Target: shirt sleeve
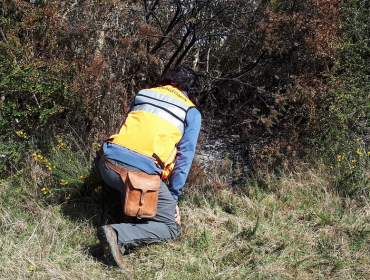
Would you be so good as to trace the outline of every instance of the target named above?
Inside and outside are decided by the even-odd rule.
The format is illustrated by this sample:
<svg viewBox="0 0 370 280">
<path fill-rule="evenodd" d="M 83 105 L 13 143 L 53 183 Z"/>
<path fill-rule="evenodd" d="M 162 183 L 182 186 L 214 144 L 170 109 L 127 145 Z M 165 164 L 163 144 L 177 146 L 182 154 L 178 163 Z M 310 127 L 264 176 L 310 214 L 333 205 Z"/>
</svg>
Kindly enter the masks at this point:
<svg viewBox="0 0 370 280">
<path fill-rule="evenodd" d="M 185 121 L 185 129 L 184 134 L 182 138 L 178 144 L 177 149 L 176 163 L 174 168 L 169 179 L 169 189 L 173 197 L 177 202 L 179 196 L 186 181 L 193 159 L 201 126 L 201 121 L 202 121 L 200 112 L 195 108 L 191 108 L 188 112 Z"/>
</svg>

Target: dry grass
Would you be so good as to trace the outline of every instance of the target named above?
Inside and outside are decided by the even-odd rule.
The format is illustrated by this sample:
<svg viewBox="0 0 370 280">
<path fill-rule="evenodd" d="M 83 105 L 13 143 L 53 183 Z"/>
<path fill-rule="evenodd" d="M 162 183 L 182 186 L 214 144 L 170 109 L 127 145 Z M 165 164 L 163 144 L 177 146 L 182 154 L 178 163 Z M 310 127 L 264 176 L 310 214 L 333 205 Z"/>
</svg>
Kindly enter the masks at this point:
<svg viewBox="0 0 370 280">
<path fill-rule="evenodd" d="M 31 180 L 26 182 L 19 179 L 17 183 L 3 183 L 0 187 L 1 204 L 0 208 L 0 269 L 1 279 L 189 279 L 369 279 L 370 264 L 369 257 L 370 230 L 369 226 L 370 212 L 370 202 L 367 198 L 348 199 L 339 197 L 333 190 L 332 179 L 323 166 L 312 168 L 303 167 L 294 173 L 285 173 L 278 176 L 268 175 L 262 180 L 252 180 L 236 194 L 220 186 L 202 185 L 189 187 L 187 193 L 180 203 L 183 219 L 183 229 L 181 237 L 172 242 L 154 245 L 138 249 L 125 256 L 127 260 L 127 269 L 121 270 L 106 267 L 100 261 L 101 254 L 95 232 L 101 212 L 100 205 L 91 198 L 77 199 L 69 202 L 46 204 L 39 193 L 37 184 Z"/>
</svg>

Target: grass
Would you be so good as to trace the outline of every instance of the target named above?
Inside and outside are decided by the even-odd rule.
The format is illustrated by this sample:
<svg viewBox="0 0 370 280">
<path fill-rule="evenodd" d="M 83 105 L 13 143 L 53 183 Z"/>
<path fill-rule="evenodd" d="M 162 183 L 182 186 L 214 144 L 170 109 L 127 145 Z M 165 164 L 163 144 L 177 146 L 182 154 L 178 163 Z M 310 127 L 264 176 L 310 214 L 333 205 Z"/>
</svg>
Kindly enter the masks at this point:
<svg viewBox="0 0 370 280">
<path fill-rule="evenodd" d="M 96 235 L 97 226 L 113 217 L 108 215 L 101 221 L 102 207 L 93 190 L 79 191 L 85 195 L 65 201 L 47 200 L 36 181 L 39 165 L 34 162 L 24 176 L 13 182 L 2 182 L 0 188 L 1 203 L 0 208 L 0 273 L 4 279 L 193 279 L 368 279 L 370 275 L 370 248 L 370 203 L 366 197 L 342 198 L 334 191 L 332 174 L 323 166 L 302 168 L 294 173 L 284 172 L 280 176 L 266 175 L 262 185 L 256 180 L 251 180 L 235 194 L 225 188 L 209 184 L 189 186 L 180 202 L 183 228 L 181 237 L 172 242 L 148 246 L 134 250 L 126 256 L 127 269 L 121 270 L 107 267 L 101 263 L 101 252 Z M 36 178 L 27 181 L 23 178 Z"/>
</svg>

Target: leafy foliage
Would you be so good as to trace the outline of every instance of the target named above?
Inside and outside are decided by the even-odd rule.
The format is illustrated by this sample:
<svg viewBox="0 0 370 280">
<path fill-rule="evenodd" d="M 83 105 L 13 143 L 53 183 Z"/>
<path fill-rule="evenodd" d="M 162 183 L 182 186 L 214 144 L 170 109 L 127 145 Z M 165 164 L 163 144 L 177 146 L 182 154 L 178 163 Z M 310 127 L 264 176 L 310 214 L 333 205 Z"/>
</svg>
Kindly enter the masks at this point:
<svg viewBox="0 0 370 280">
<path fill-rule="evenodd" d="M 22 155 L 30 146 L 44 140 L 45 134 L 51 133 L 53 127 L 58 127 L 57 123 L 68 115 L 77 104 L 77 99 L 71 90 L 76 73 L 76 66 L 56 57 L 48 57 L 55 44 L 49 29 L 47 28 L 52 11 L 46 7 L 39 8 L 22 5 L 15 1 L 4 1 L 3 6 L 3 15 L 1 23 L 0 62 L 0 93 L 1 97 L 0 106 L 0 138 L 2 150 L 1 174 L 18 167 L 17 163 L 22 159 Z M 25 137 L 14 137 L 17 131 L 23 132 Z"/>
<path fill-rule="evenodd" d="M 369 4 L 365 1 L 342 1 L 341 6 L 341 37 L 335 45 L 335 53 L 334 64 L 328 86 L 320 95 L 321 102 L 315 102 L 315 109 L 317 113 L 317 119 L 313 127 L 316 127 L 315 147 L 318 147 L 328 167 L 330 167 L 336 176 L 336 185 L 339 192 L 346 196 L 357 196 L 362 195 L 369 196 L 368 175 L 366 171 L 368 164 L 367 152 L 370 145 L 369 132 L 369 121 L 368 116 L 370 112 L 369 93 L 370 89 L 369 74 L 370 52 L 368 35 L 370 30 L 368 25 L 370 13 Z"/>
<path fill-rule="evenodd" d="M 75 132 L 84 142 L 91 143 L 115 132 L 129 106 L 131 99 L 139 89 L 150 86 L 168 68 L 179 63 L 195 68 L 201 75 L 204 87 L 201 94 L 196 100 L 208 127 L 214 125 L 219 133 L 238 134 L 256 144 L 255 164 L 262 169 L 278 166 L 284 157 L 299 158 L 306 150 L 314 136 L 319 140 L 315 143 L 325 143 L 325 137 L 332 139 L 343 137 L 342 125 L 358 134 L 363 132 L 362 127 L 366 127 L 368 110 L 368 70 L 369 44 L 367 36 L 368 4 L 363 1 L 298 1 L 292 0 L 270 1 L 114 1 L 39 1 L 36 5 L 18 0 L 7 0 L 2 2 L 0 54 L 0 71 L 3 78 L 0 83 L 3 156 L 9 161 L 2 166 L 21 158 L 21 150 L 16 151 L 18 140 L 22 140 L 24 145 L 36 145 L 33 150 L 42 149 L 38 129 L 65 136 Z M 23 131 L 28 138 L 13 137 L 16 131 Z M 324 132 L 318 137 L 316 131 Z"/>
<path fill-rule="evenodd" d="M 45 155 L 38 150 L 32 154 L 33 159 L 48 176 L 45 176 L 46 180 L 40 180 L 39 187 L 44 196 L 44 199 L 50 202 L 67 201 L 72 199 L 76 199 L 93 194 L 92 197 L 99 198 L 102 191 L 102 184 L 101 180 L 97 175 L 94 169 L 91 168 L 91 159 L 90 155 L 85 153 L 86 148 L 80 145 L 76 139 L 71 138 L 65 141 L 58 135 L 50 144 L 49 153 Z"/>
<path fill-rule="evenodd" d="M 368 35 L 370 31 L 369 22 L 370 13 L 369 4 L 365 1 L 350 1 L 343 4 L 344 22 L 344 35 L 337 50 L 338 54 L 336 61 L 336 74 L 335 81 L 337 85 L 335 92 L 336 98 L 334 103 L 331 109 L 334 114 L 339 117 L 341 123 L 348 126 L 351 131 L 357 134 L 366 134 L 370 125 L 368 117 L 370 113 L 370 103 L 369 99 L 370 83 L 370 72 L 369 68 L 370 62 L 370 42 Z"/>
</svg>

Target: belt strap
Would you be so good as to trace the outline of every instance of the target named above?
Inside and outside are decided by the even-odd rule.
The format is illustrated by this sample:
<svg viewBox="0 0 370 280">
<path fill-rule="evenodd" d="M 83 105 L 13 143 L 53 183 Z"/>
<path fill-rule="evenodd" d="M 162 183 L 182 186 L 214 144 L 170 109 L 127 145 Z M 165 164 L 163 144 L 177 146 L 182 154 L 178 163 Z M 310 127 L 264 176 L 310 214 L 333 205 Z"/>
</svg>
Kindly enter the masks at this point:
<svg viewBox="0 0 370 280">
<path fill-rule="evenodd" d="M 125 183 L 128 172 L 128 169 L 121 167 L 118 166 L 114 164 L 110 161 L 109 161 L 105 155 L 101 156 L 103 157 L 104 163 L 105 163 L 107 167 L 121 175 L 123 182 Z"/>
</svg>

